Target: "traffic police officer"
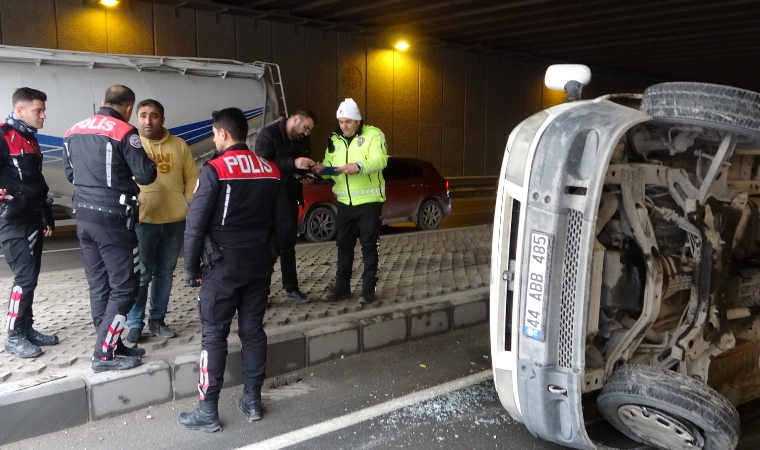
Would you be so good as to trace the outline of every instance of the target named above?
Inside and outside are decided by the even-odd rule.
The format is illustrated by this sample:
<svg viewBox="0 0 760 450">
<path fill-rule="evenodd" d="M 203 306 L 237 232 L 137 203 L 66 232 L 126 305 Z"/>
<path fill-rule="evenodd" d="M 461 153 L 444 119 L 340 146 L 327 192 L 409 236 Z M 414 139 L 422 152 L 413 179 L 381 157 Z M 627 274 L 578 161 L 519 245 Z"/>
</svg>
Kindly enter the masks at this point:
<svg viewBox="0 0 760 450">
<path fill-rule="evenodd" d="M 328 146 L 323 163 L 315 166 L 314 170 L 317 174 L 326 166 L 335 166 L 335 175 L 330 176 L 335 182 L 333 189 L 338 201 L 336 224 L 336 242 L 338 249 L 338 262 L 335 286 L 323 299 L 328 302 L 351 298 L 350 286 L 355 245 L 358 236 L 362 249 L 364 268 L 362 279 L 362 292 L 359 302 L 363 304 L 372 303 L 375 299 L 378 263 L 378 242 L 381 225 L 382 206 L 385 199 L 385 183 L 382 172 L 387 163 L 387 143 L 381 129 L 364 124 L 357 104 L 352 98 L 346 98 L 335 113 L 340 127 L 328 139 Z"/>
<path fill-rule="evenodd" d="M 221 430 L 218 414 L 218 399 L 222 388 L 227 352 L 227 341 L 233 316 L 238 313 L 239 335 L 242 347 L 244 393 L 239 402 L 239 407 L 250 421 L 262 419 L 261 390 L 265 376 L 267 339 L 263 326 L 274 260 L 287 236 L 291 221 L 285 191 L 280 182 L 280 174 L 276 165 L 254 154 L 245 144 L 248 126 L 244 113 L 235 107 L 213 112 L 213 140 L 219 153 L 202 168 L 194 198 L 187 217 L 184 243 L 186 280 L 189 286 L 202 285 L 199 297 L 199 307 L 202 331 L 202 350 L 200 359 L 199 406 L 193 411 L 179 414 L 178 421 L 183 428 L 212 432 Z"/>
<path fill-rule="evenodd" d="M 79 238 L 85 272 L 89 286 L 91 309 L 94 324 L 97 330 L 97 337 L 91 366 L 95 372 L 128 369 L 139 365 L 144 349 L 126 347 L 119 338 L 125 326 L 126 316 L 134 302 L 139 288 L 139 257 L 137 237 L 134 229 L 137 219 L 137 183 L 145 185 L 152 183 L 157 177 L 156 165 L 148 158 L 136 129 L 128 123 L 135 101 L 135 93 L 127 86 L 115 85 L 107 89 L 101 109 L 94 115 L 72 126 L 66 133 L 64 139 L 64 166 L 67 179 L 75 185 L 75 205 L 77 216 L 77 234 Z"/>
<path fill-rule="evenodd" d="M 42 236 L 50 236 L 54 228 L 51 205 L 47 201 L 48 187 L 42 173 L 42 155 L 34 133 L 44 124 L 47 95 L 39 90 L 24 87 L 16 90 L 12 97 L 13 111 L 0 128 L 0 212 L 0 239 L 5 258 L 15 277 L 9 301 L 6 325 L 8 333 L 5 350 L 22 358 L 32 358 L 42 354 L 41 346 L 58 344 L 58 336 L 42 334 L 32 328 L 33 320 L 32 304 L 39 274 L 43 244 Z"/>
</svg>

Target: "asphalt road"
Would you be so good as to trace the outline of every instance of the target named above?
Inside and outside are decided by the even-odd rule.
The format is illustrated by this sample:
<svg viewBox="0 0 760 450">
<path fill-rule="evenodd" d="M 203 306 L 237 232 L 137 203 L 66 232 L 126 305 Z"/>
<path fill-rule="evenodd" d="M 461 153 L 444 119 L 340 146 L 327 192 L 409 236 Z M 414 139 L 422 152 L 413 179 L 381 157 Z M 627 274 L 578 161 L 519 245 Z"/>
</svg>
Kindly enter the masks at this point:
<svg viewBox="0 0 760 450">
<path fill-rule="evenodd" d="M 82 267 L 81 256 L 78 242 L 73 227 L 69 227 L 59 231 L 45 240 L 41 270 L 43 272 L 58 271 Z M 478 225 L 492 223 L 495 203 L 495 197 L 487 198 L 469 198 L 452 200 L 452 214 L 444 218 L 440 228 L 451 228 Z M 381 234 L 390 234 L 415 232 L 416 228 L 410 223 L 403 223 L 384 227 Z M 13 275 L 6 263 L 0 263 L 0 277 L 8 277 Z M 304 238 L 300 238 L 298 243 L 308 243 Z M 0 255 L 0 259 L 4 260 L 4 255 Z"/>
<path fill-rule="evenodd" d="M 176 425 L 177 413 L 192 409 L 196 403 L 195 398 L 182 400 L 9 445 L 6 449 L 28 449 L 49 450 L 106 448 L 113 449 L 270 449 L 281 448 L 304 449 L 380 449 L 393 448 L 436 449 L 557 449 L 563 448 L 534 438 L 523 425 L 513 421 L 500 405 L 490 378 L 489 337 L 487 324 L 319 365 L 298 373 L 302 381 L 264 391 L 266 412 L 263 421 L 248 423 L 236 407 L 242 388 L 236 387 L 223 390 L 220 405 L 221 432 L 210 434 L 185 430 Z"/>
<path fill-rule="evenodd" d="M 237 402 L 243 390 L 240 386 L 223 390 L 220 403 L 221 432 L 209 434 L 181 429 L 176 422 L 177 413 L 195 408 L 196 398 L 181 400 L 8 445 L 6 450 L 110 449 L 260 450 L 281 448 L 310 450 L 333 449 L 472 449 L 543 450 L 564 448 L 533 437 L 524 426 L 512 420 L 499 402 L 490 377 L 489 341 L 488 324 L 466 329 L 365 354 L 352 356 L 309 368 L 281 381 L 291 383 L 264 390 L 265 412 L 263 421 L 249 423 L 237 409 Z M 760 409 L 757 403 L 742 407 L 743 415 L 741 450 L 756 449 L 760 438 Z M 621 449 L 641 449 L 646 448 L 629 440 L 603 423 L 590 426 L 589 433 L 606 445 Z"/>
<path fill-rule="evenodd" d="M 196 398 L 190 398 L 87 424 L 59 432 L 10 444 L 6 450 L 121 449 L 246 450 L 287 449 L 469 449 L 545 450 L 564 448 L 533 437 L 523 425 L 514 421 L 501 406 L 491 380 L 488 325 L 482 325 L 422 340 L 321 364 L 277 380 L 278 387 L 267 387 L 264 391 L 265 413 L 263 421 L 249 423 L 237 409 L 237 402 L 242 393 L 241 386 L 224 389 L 220 401 L 220 418 L 224 430 L 213 434 L 184 430 L 175 422 L 179 412 L 192 410 L 197 404 Z M 743 422 L 740 450 L 756 449 L 760 439 L 760 402 L 755 402 L 741 407 Z M 622 450 L 647 448 L 629 440 L 603 422 L 589 427 L 591 437 L 608 446 Z"/>
</svg>

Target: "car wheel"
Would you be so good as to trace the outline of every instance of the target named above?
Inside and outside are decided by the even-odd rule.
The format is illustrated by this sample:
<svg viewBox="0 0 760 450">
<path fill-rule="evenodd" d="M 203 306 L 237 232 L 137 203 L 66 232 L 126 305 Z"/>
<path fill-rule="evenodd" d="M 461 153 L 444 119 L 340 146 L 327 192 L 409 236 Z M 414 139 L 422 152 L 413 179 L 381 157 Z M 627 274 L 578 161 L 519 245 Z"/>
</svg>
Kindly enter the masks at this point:
<svg viewBox="0 0 760 450">
<path fill-rule="evenodd" d="M 434 200 L 428 200 L 423 202 L 420 208 L 416 226 L 422 230 L 433 230 L 439 227 L 443 218 L 443 210 L 438 201 Z"/>
<path fill-rule="evenodd" d="M 327 242 L 334 238 L 336 230 L 336 213 L 329 207 L 322 206 L 316 208 L 310 212 L 306 220 L 305 229 L 305 234 L 307 239 L 312 242 Z"/>
<path fill-rule="evenodd" d="M 648 87 L 644 92 L 640 109 L 656 121 L 695 124 L 733 132 L 752 139 L 760 139 L 760 93 L 727 86 L 693 82 L 672 82 L 658 84 Z"/>
<path fill-rule="evenodd" d="M 619 430 L 632 439 L 658 449 L 676 450 L 695 449 L 713 450 L 724 449 L 734 449 L 738 442 L 739 432 L 739 416 L 737 411 L 727 399 L 701 381 L 669 370 L 650 366 L 628 365 L 617 369 L 607 381 L 597 400 L 602 415 Z"/>
</svg>

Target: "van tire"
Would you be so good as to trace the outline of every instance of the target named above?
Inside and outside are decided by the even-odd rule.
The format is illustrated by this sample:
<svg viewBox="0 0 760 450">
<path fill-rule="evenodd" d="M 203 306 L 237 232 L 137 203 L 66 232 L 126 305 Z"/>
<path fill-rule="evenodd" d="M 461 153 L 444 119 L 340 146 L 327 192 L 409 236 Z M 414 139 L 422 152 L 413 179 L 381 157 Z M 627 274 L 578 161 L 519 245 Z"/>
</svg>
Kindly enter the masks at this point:
<svg viewBox="0 0 760 450">
<path fill-rule="evenodd" d="M 644 91 L 641 106 L 643 112 L 653 117 L 654 121 L 700 125 L 719 130 L 733 132 L 752 139 L 760 139 L 760 93 L 733 87 L 713 84 L 693 82 L 669 82 L 650 86 Z"/>
<path fill-rule="evenodd" d="M 597 399 L 597 403 L 603 416 L 620 431 L 633 440 L 661 449 L 684 448 L 684 447 L 661 445 L 671 439 L 678 440 L 690 435 L 694 437 L 693 447 L 708 450 L 734 449 L 739 441 L 740 419 L 736 408 L 724 397 L 701 381 L 666 369 L 641 365 L 625 365 L 617 369 L 607 381 Z M 649 424 L 654 425 L 651 429 L 646 428 Z M 678 429 L 687 433 L 677 433 Z"/>
</svg>

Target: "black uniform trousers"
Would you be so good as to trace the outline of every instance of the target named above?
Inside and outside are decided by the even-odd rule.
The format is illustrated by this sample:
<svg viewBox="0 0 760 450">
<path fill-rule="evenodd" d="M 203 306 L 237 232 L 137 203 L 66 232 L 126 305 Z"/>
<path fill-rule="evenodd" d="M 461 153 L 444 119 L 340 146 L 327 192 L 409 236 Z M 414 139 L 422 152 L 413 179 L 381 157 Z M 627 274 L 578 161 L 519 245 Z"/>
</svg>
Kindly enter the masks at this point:
<svg viewBox="0 0 760 450">
<path fill-rule="evenodd" d="M 381 216 L 383 202 L 376 202 L 353 206 L 343 204 L 339 202 L 337 210 L 336 227 L 336 242 L 338 249 L 338 256 L 337 273 L 335 289 L 339 291 L 350 291 L 350 283 L 354 258 L 354 247 L 358 238 L 361 244 L 364 267 L 362 278 L 362 292 L 374 292 L 377 280 L 378 260 L 378 243 L 382 222 Z"/>
<path fill-rule="evenodd" d="M 22 330 L 33 325 L 33 308 L 34 290 L 37 285 L 40 269 L 43 246 L 43 223 L 40 215 L 40 219 L 32 220 L 16 217 L 9 220 L 0 218 L 0 240 L 6 261 L 14 275 L 14 280 L 10 295 L 6 324 L 6 329 L 11 330 L 17 329 Z"/>
<path fill-rule="evenodd" d="M 222 388 L 228 350 L 227 340 L 234 315 L 238 312 L 238 333 L 242 346 L 243 379 L 246 396 L 252 399 L 260 399 L 260 393 L 266 374 L 267 337 L 263 325 L 273 268 L 273 260 L 269 243 L 259 245 L 242 247 L 226 247 L 221 243 L 222 258 L 210 268 L 203 268 L 199 308 L 202 332 L 202 348 L 207 354 L 208 388 L 201 395 L 201 401 L 214 409 L 218 403 L 219 395 Z"/>
<path fill-rule="evenodd" d="M 295 248 L 297 240 L 299 205 L 299 199 L 288 197 L 288 204 L 291 217 L 291 226 L 288 232 L 286 241 L 283 243 L 282 250 L 280 254 L 280 264 L 282 276 L 282 283 L 286 293 L 299 288 L 297 273 Z"/>
<path fill-rule="evenodd" d="M 97 331 L 97 338 L 94 348 L 94 357 L 109 359 L 113 358 L 113 348 L 104 350 L 105 341 L 116 315 L 126 316 L 134 303 L 139 289 L 139 256 L 136 232 L 127 230 L 117 215 L 102 212 L 103 220 L 98 223 L 79 219 L 77 223 L 77 235 L 79 239 L 83 263 L 89 288 L 91 311 L 94 325 Z"/>
</svg>

